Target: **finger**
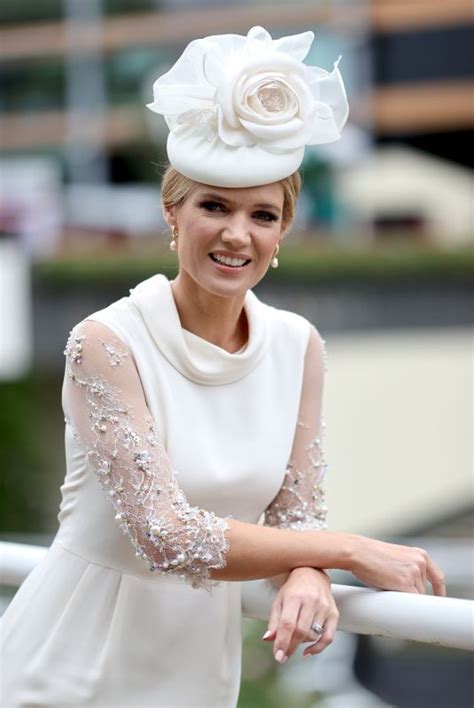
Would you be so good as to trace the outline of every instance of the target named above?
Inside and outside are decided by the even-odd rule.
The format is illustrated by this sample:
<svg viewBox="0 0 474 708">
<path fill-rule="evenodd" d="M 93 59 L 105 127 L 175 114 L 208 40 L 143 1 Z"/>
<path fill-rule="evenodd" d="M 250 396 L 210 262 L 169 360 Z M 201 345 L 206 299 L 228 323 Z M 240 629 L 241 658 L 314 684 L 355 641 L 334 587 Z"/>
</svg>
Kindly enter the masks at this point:
<svg viewBox="0 0 474 708">
<path fill-rule="evenodd" d="M 321 637 L 324 635 L 321 635 L 316 641 L 309 646 L 304 649 L 303 654 L 303 658 L 314 655 L 319 652 L 316 651 L 318 646 L 321 641 Z"/>
<path fill-rule="evenodd" d="M 311 625 L 318 624 L 323 627 L 323 633 L 318 635 L 314 630 L 310 630 L 310 637 L 311 645 L 305 648 L 303 653 L 304 657 L 308 651 L 314 649 L 321 641 L 327 630 L 328 621 L 329 617 L 329 613 L 327 610 L 325 613 L 319 612 L 316 615 L 313 619 Z"/>
<path fill-rule="evenodd" d="M 427 588 L 427 568 L 426 564 L 425 564 L 422 569 L 421 574 L 421 580 L 423 588 L 423 594 L 426 594 Z"/>
<path fill-rule="evenodd" d="M 277 594 L 272 604 L 268 621 L 267 630 L 262 637 L 268 641 L 275 637 L 275 635 L 279 622 L 281 611 L 282 603 L 280 594 Z M 266 633 L 270 632 L 270 634 Z"/>
<path fill-rule="evenodd" d="M 284 663 L 288 657 L 288 651 L 295 628 L 297 624 L 301 604 L 300 600 L 292 599 L 283 600 L 281 612 L 279 619 L 276 636 L 273 648 L 275 659 L 280 663 Z"/>
<path fill-rule="evenodd" d="M 426 594 L 426 590 L 424 580 L 424 573 L 420 571 L 420 575 L 415 579 L 415 591 L 419 594 Z"/>
<path fill-rule="evenodd" d="M 310 629 L 312 624 L 320 620 L 315 620 L 315 616 L 319 615 L 325 618 L 329 610 L 326 606 L 327 601 L 320 597 L 319 602 L 315 600 L 303 602 L 300 608 L 297 622 L 288 651 L 288 656 L 293 655 L 300 643 L 316 640 L 316 633 Z"/>
<path fill-rule="evenodd" d="M 421 594 L 426 594 L 426 581 L 427 565 L 427 561 L 428 555 L 424 549 L 420 549 L 422 556 L 421 560 L 418 565 L 418 572 L 415 578 L 416 591 Z"/>
<path fill-rule="evenodd" d="M 444 580 L 444 576 L 441 570 L 437 564 L 427 555 L 426 564 L 426 575 L 432 586 L 434 594 L 440 596 L 446 596 L 446 588 Z"/>
<path fill-rule="evenodd" d="M 339 614 L 336 610 L 330 614 L 324 622 L 316 620 L 325 627 L 323 635 L 315 642 L 304 650 L 303 655 L 305 657 L 315 655 L 322 652 L 325 648 L 331 644 L 334 640 L 339 619 Z"/>
</svg>

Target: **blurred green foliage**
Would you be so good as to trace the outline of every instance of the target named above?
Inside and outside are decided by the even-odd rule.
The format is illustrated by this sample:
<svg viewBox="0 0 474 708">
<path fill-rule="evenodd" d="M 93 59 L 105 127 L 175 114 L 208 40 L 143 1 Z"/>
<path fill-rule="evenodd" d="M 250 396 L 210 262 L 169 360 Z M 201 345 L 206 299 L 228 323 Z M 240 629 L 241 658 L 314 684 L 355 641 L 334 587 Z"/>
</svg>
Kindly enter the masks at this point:
<svg viewBox="0 0 474 708">
<path fill-rule="evenodd" d="M 103 0 L 103 7 L 104 13 L 109 15 L 118 14 L 122 14 L 137 12 L 150 11 L 158 9 L 159 4 L 154 0 Z"/>
<path fill-rule="evenodd" d="M 21 111 L 55 109 L 62 107 L 65 93 L 65 72 L 63 63 L 48 57 L 37 58 L 33 66 L 26 66 L 22 63 L 6 63 L 2 68 L 2 92 L 1 105 L 2 111 Z"/>
<path fill-rule="evenodd" d="M 267 627 L 267 623 L 259 620 L 252 620 L 245 618 L 243 622 L 244 636 L 242 658 L 242 678 L 238 704 L 238 708 L 312 708 L 317 705 L 319 696 L 316 692 L 308 693 L 302 693 L 289 690 L 279 678 L 284 670 L 273 658 L 273 643 L 264 642 L 261 638 Z M 318 661 L 317 656 L 306 660 L 310 666 L 312 661 Z M 299 656 L 303 651 L 300 646 L 295 653 Z M 288 661 L 295 661 L 295 655 Z"/>
<path fill-rule="evenodd" d="M 57 375 L 35 373 L 19 381 L 0 383 L 0 464 L 2 483 L 2 492 L 0 496 L 0 533 L 52 533 L 56 527 L 56 518 L 60 496 L 59 488 L 64 476 L 63 423 L 61 405 L 61 382 Z"/>
<path fill-rule="evenodd" d="M 1 0 L 0 5 L 0 24 L 26 23 L 40 21 L 50 21 L 62 19 L 63 13 L 63 0 L 37 0 L 34 2 L 20 2 L 17 0 Z"/>
<path fill-rule="evenodd" d="M 284 282 L 307 283 L 312 285 L 343 282 L 394 282 L 406 280 L 435 280 L 441 283 L 445 280 L 474 280 L 474 253 L 468 249 L 443 252 L 439 250 L 399 246 L 390 248 L 356 250 L 344 249 L 317 249 L 311 244 L 296 247 L 283 245 L 279 255 L 279 269 L 270 269 L 266 278 L 272 282 Z M 130 281 L 136 282 L 159 272 L 173 278 L 177 271 L 176 256 L 169 252 L 156 252 L 143 255 L 126 254 L 122 255 L 104 254 L 95 256 L 57 260 L 40 263 L 35 266 L 35 276 L 54 284 L 66 284 L 70 283 L 87 288 L 95 283 Z"/>
<path fill-rule="evenodd" d="M 43 22 L 59 20 L 63 19 L 64 13 L 64 0 L 36 0 L 33 2 L 21 2 L 21 0 L 1 0 L 0 5 L 0 24 L 26 23 L 39 21 Z M 159 3 L 155 0 L 102 0 L 102 5 L 104 14 L 111 15 L 155 10 L 159 7 Z"/>
</svg>

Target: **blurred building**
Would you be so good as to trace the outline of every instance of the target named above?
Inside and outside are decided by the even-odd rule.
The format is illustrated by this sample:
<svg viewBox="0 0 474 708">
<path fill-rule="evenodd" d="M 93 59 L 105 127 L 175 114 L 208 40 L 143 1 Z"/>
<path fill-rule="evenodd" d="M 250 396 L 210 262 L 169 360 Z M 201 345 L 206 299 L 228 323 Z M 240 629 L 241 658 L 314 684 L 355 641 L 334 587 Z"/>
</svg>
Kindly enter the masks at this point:
<svg viewBox="0 0 474 708">
<path fill-rule="evenodd" d="M 360 232 L 369 235 L 376 233 L 380 239 L 389 239 L 402 230 L 422 242 L 427 240 L 440 247 L 468 246 L 472 241 L 472 227 L 473 205 L 472 176 L 468 168 L 425 152 L 403 145 L 383 145 L 344 170 L 339 171 L 337 181 L 341 202 L 351 214 L 354 227 L 359 226 Z"/>
<path fill-rule="evenodd" d="M 328 69 L 339 53 L 343 55 L 342 69 L 348 88 L 351 107 L 350 123 L 340 143 L 328 149 L 310 151 L 306 165 L 308 192 L 302 202 L 301 227 L 348 228 L 361 216 L 347 207 L 352 198 L 345 199 L 345 210 L 339 202 L 333 174 L 343 167 L 357 168 L 357 161 L 382 144 L 402 144 L 415 148 L 412 163 L 420 151 L 467 167 L 470 157 L 465 144 L 474 120 L 472 108 L 473 67 L 468 45 L 472 8 L 471 0 L 452 0 L 445 4 L 424 0 L 322 0 L 318 2 L 233 2 L 146 0 L 45 0 L 30 3 L 2 0 L 0 7 L 0 39 L 1 75 L 0 121 L 4 153 L 10 158 L 32 156 L 53 160 L 60 168 L 64 185 L 100 184 L 105 197 L 102 208 L 87 201 L 77 209 L 77 190 L 64 201 L 64 222 L 71 227 L 84 228 L 84 222 L 102 232 L 134 234 L 145 228 L 128 217 L 123 222 L 109 205 L 118 201 L 129 215 L 136 213 L 143 198 L 130 185 L 158 185 L 157 170 L 165 160 L 165 123 L 143 107 L 150 98 L 153 79 L 173 63 L 191 38 L 230 31 L 245 33 L 253 24 L 262 24 L 277 36 L 315 28 L 316 34 L 314 61 Z M 416 231 L 406 218 L 398 219 L 397 228 Z M 154 230 L 162 224 L 158 209 L 150 228 Z M 375 215 L 372 224 L 376 231 L 380 222 Z M 102 218 L 95 222 L 96 210 L 102 210 Z M 115 214 L 110 224 L 105 217 L 108 212 Z M 110 194 L 121 185 L 126 191 Z"/>
</svg>

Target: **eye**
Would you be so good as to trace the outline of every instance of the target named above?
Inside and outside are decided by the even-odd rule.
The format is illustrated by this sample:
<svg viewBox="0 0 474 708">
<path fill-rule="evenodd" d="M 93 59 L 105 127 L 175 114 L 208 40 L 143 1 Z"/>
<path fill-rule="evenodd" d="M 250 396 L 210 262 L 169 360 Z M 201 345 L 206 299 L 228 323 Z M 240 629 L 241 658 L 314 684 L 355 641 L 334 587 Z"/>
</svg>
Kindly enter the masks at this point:
<svg viewBox="0 0 474 708">
<path fill-rule="evenodd" d="M 200 202 L 200 207 L 203 208 L 208 211 L 214 212 L 220 210 L 224 210 L 225 208 L 223 204 L 213 201 L 205 201 L 201 203 Z"/>
<path fill-rule="evenodd" d="M 216 201 L 208 200 L 200 203 L 199 206 L 207 211 L 212 212 L 227 212 L 226 206 L 222 203 Z M 270 212 L 264 211 L 258 211 L 253 214 L 254 218 L 256 218 L 261 221 L 268 222 L 278 221 L 278 217 L 274 214 Z"/>
<path fill-rule="evenodd" d="M 266 221 L 277 221 L 278 217 L 274 214 L 270 212 L 262 211 L 258 211 L 260 212 L 256 212 L 255 216 L 259 219 Z"/>
</svg>

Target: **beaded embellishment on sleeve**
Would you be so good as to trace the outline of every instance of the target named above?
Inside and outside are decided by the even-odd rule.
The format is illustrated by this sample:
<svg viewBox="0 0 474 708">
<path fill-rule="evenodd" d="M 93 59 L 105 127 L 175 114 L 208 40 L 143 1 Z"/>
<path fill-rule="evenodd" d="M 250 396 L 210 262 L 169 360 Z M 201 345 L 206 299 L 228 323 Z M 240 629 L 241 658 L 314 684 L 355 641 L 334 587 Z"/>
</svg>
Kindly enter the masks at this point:
<svg viewBox="0 0 474 708">
<path fill-rule="evenodd" d="M 136 556 L 146 562 L 150 570 L 166 574 L 176 574 L 194 588 L 210 590 L 219 583 L 210 579 L 210 569 L 225 568 L 229 543 L 226 533 L 229 529 L 228 518 L 219 518 L 213 513 L 190 505 L 180 487 L 168 456 L 156 433 L 154 421 L 147 408 L 136 369 L 128 350 L 120 340 L 111 336 L 110 340 L 89 337 L 81 328 L 89 326 L 86 321 L 71 332 L 65 349 L 66 369 L 63 392 L 65 418 L 85 451 L 104 492 L 115 509 L 115 519 L 136 549 Z M 126 396 L 120 383 L 129 372 L 137 389 Z M 113 372 L 120 368 L 122 378 L 116 379 Z"/>
<path fill-rule="evenodd" d="M 327 468 L 323 451 L 321 438 L 317 437 L 300 451 L 300 460 L 291 459 L 288 463 L 284 480 L 278 494 L 265 511 L 264 521 L 265 525 L 276 527 L 302 531 L 327 529 L 326 521 L 327 509 L 323 487 L 323 483 Z M 298 420 L 298 427 L 308 429 L 309 426 Z M 305 460 L 305 464 L 301 464 L 301 451 Z"/>
<path fill-rule="evenodd" d="M 304 382 L 300 405 L 299 416 L 296 427 L 292 450 L 282 485 L 277 495 L 266 509 L 264 515 L 264 525 L 300 531 L 323 530 L 327 528 L 327 507 L 323 485 L 327 470 L 322 441 L 325 425 L 320 413 L 321 409 L 322 378 L 327 369 L 327 354 L 324 340 L 319 337 L 320 356 L 318 361 L 310 361 L 310 366 L 319 367 L 319 376 L 311 377 L 313 387 L 315 378 L 320 380 L 318 386 L 306 389 Z"/>
</svg>

